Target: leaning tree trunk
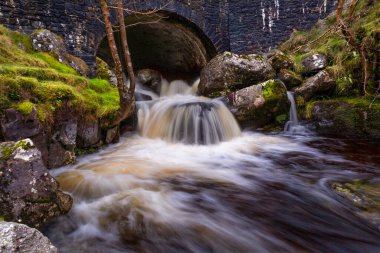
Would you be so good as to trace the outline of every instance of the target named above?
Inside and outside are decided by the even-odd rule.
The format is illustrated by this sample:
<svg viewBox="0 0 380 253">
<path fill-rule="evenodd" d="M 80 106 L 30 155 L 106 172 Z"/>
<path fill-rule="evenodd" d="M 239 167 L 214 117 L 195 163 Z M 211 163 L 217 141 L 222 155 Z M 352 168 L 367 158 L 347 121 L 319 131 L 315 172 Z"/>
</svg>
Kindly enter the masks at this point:
<svg viewBox="0 0 380 253">
<path fill-rule="evenodd" d="M 123 120 L 130 116 L 133 111 L 135 104 L 134 98 L 134 94 L 131 95 L 129 92 L 127 92 L 123 76 L 123 69 L 121 61 L 118 52 L 113 31 L 112 25 L 110 21 L 110 15 L 107 4 L 106 0 L 100 0 L 101 8 L 103 16 L 106 29 L 107 37 L 111 53 L 115 66 L 116 76 L 120 102 L 119 103 L 120 107 L 115 117 L 110 124 L 111 126 L 117 125 Z"/>
<path fill-rule="evenodd" d="M 130 84 L 129 88 L 128 93 L 130 96 L 134 96 L 134 94 L 136 83 L 135 77 L 133 69 L 133 66 L 130 53 L 128 42 L 126 29 L 124 15 L 123 4 L 122 0 L 118 0 L 118 18 L 120 29 L 121 41 L 123 49 L 124 54 L 125 62 L 127 66 L 127 70 L 129 78 Z"/>
</svg>

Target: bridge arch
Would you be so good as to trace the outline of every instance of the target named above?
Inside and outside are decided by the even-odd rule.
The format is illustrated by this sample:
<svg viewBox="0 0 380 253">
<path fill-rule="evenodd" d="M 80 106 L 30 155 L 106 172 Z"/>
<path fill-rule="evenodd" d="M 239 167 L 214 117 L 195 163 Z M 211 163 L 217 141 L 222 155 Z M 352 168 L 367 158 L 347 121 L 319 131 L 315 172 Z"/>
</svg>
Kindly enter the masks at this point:
<svg viewBox="0 0 380 253">
<path fill-rule="evenodd" d="M 150 14 L 133 13 L 126 16 L 125 20 L 127 28 L 128 40 L 135 69 L 152 68 L 170 74 L 199 74 L 200 71 L 211 58 L 216 55 L 218 50 L 213 41 L 213 34 L 207 34 L 199 25 L 176 12 L 165 10 L 160 10 Z M 101 58 L 111 65 L 113 65 L 107 39 L 104 35 L 97 48 L 97 56 Z M 120 44 L 119 32 L 115 31 L 116 42 Z M 114 24 L 118 25 L 114 18 Z"/>
</svg>

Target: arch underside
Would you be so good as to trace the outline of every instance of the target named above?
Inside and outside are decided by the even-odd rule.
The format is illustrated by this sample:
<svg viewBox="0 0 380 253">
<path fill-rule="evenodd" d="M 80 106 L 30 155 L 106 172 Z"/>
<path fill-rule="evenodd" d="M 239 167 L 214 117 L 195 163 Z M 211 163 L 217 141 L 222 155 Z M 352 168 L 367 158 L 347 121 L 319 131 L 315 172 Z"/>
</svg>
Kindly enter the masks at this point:
<svg viewBox="0 0 380 253">
<path fill-rule="evenodd" d="M 197 74 L 216 53 L 216 49 L 212 43 L 202 31 L 195 24 L 180 16 L 172 13 L 160 11 L 149 15 L 145 14 L 132 14 L 125 18 L 127 29 L 128 41 L 135 70 L 149 68 L 157 70 L 166 73 L 189 74 Z M 100 44 L 97 55 L 112 66 L 113 64 L 106 37 Z M 121 50 L 119 32 L 115 31 L 115 35 L 118 47 Z"/>
</svg>

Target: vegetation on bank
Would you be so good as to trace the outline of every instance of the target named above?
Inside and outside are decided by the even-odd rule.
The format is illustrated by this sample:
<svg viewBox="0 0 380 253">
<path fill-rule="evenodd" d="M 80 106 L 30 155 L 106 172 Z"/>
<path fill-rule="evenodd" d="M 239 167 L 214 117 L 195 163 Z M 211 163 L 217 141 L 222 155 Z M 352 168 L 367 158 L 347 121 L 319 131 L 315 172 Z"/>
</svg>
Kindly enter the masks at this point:
<svg viewBox="0 0 380 253">
<path fill-rule="evenodd" d="M 0 25 L 0 116 L 4 113 L 4 109 L 10 108 L 14 108 L 27 116 L 35 107 L 39 118 L 43 122 L 47 123 L 51 121 L 55 110 L 66 104 L 71 106 L 75 110 L 81 113 L 83 117 L 104 118 L 111 117 L 119 109 L 119 97 L 117 88 L 110 85 L 109 80 L 95 79 L 89 79 L 79 75 L 76 70 L 58 61 L 56 57 L 52 54 L 34 51 L 29 36 L 17 32 L 11 31 Z"/>
<path fill-rule="evenodd" d="M 354 37 L 355 43 L 360 44 L 365 49 L 368 56 L 369 68 L 368 70 L 370 78 L 367 87 L 367 94 L 363 96 L 363 73 L 360 52 L 349 43 L 337 23 L 335 12 L 325 19 L 318 22 L 309 32 L 299 31 L 294 31 L 289 40 L 282 44 L 280 48 L 284 53 L 294 61 L 294 66 L 292 70 L 297 73 L 303 75 L 303 67 L 301 61 L 304 57 L 317 53 L 321 53 L 327 56 L 328 62 L 327 70 L 336 82 L 335 89 L 326 94 L 314 96 L 311 101 L 307 103 L 300 97 L 297 98 L 297 105 L 300 109 L 301 115 L 308 119 L 311 119 L 311 111 L 316 102 L 323 103 L 333 103 L 353 113 L 342 113 L 342 118 L 345 114 L 348 118 L 352 115 L 357 115 L 357 112 L 362 112 L 366 115 L 371 115 L 370 120 L 380 122 L 380 52 L 380 2 L 372 0 L 363 0 L 358 2 L 351 20 L 349 28 Z M 350 118 L 347 122 L 354 126 L 358 126 L 358 121 L 354 118 Z"/>
<path fill-rule="evenodd" d="M 327 18 L 317 23 L 310 32 L 295 31 L 289 40 L 281 45 L 279 48 L 293 58 L 295 64 L 294 68 L 295 72 L 302 73 L 302 68 L 301 59 L 309 55 L 316 53 L 324 53 L 328 58 L 328 70 L 333 76 L 337 82 L 336 88 L 330 97 L 345 97 L 360 96 L 360 86 L 363 80 L 360 57 L 359 52 L 349 44 L 336 23 L 336 15 L 332 14 Z M 350 31 L 355 37 L 356 42 L 363 45 L 368 52 L 370 65 L 369 71 L 371 76 L 368 89 L 369 94 L 368 98 L 378 95 L 379 87 L 378 59 L 380 48 L 380 2 L 372 0 L 359 1 L 353 16 Z"/>
</svg>

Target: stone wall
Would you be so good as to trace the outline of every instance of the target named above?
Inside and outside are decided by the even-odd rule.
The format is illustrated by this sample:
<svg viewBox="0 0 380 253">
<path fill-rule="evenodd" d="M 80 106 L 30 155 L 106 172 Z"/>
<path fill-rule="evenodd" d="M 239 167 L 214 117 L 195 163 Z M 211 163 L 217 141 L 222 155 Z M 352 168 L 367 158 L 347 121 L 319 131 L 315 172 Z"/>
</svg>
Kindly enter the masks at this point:
<svg viewBox="0 0 380 253">
<path fill-rule="evenodd" d="M 172 12 L 188 20 L 190 25 L 196 25 L 214 45 L 218 52 L 229 50 L 238 53 L 245 53 L 257 51 L 266 51 L 274 47 L 289 36 L 294 28 L 303 29 L 311 27 L 317 20 L 330 12 L 334 7 L 334 0 L 190 0 L 141 0 L 137 1 L 129 1 L 131 9 L 140 10 L 148 10 L 160 8 L 166 11 Z M 0 23 L 9 28 L 29 33 L 38 28 L 46 28 L 62 36 L 70 52 L 86 61 L 90 66 L 94 64 L 98 47 L 105 36 L 104 25 L 99 20 L 100 12 L 97 0 L 1 0 L 0 5 Z"/>
</svg>

